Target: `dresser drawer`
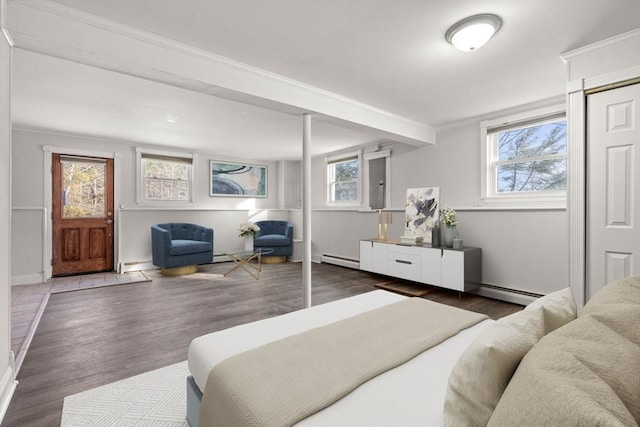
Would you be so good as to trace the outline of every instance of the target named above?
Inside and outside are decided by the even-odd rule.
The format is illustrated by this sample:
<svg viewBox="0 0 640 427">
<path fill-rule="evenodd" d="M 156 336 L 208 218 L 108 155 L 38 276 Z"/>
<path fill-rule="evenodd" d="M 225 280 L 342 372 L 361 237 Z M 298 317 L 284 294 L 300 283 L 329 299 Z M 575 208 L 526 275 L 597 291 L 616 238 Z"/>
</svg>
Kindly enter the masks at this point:
<svg viewBox="0 0 640 427">
<path fill-rule="evenodd" d="M 410 256 L 414 256 L 420 258 L 422 252 L 424 248 L 416 246 L 400 245 L 390 245 L 388 249 L 388 254 L 395 254 L 392 256 L 402 257 L 403 255 Z M 391 255 L 388 256 L 391 258 Z"/>
<path fill-rule="evenodd" d="M 397 261 L 401 263 L 408 264 L 421 265 L 422 258 L 420 253 L 414 254 L 398 252 L 391 250 L 389 250 L 387 254 L 387 258 L 390 262 L 393 261 Z"/>
<path fill-rule="evenodd" d="M 408 256 L 406 255 L 395 257 L 393 253 L 388 253 L 389 256 L 387 264 L 388 275 L 414 281 L 420 281 L 421 273 L 421 266 L 419 262 L 420 256 L 416 261 L 414 256 Z"/>
</svg>

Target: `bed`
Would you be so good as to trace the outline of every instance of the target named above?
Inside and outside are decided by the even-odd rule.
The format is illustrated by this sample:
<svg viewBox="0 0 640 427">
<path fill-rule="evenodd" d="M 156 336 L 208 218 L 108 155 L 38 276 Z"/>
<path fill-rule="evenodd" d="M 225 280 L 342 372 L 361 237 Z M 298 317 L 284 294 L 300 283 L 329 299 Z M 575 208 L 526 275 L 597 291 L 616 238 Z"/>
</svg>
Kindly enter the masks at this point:
<svg viewBox="0 0 640 427">
<path fill-rule="evenodd" d="M 483 319 L 404 363 L 367 381 L 334 403 L 294 424 L 298 426 L 377 426 L 400 425 L 406 426 L 487 425 L 522 359 L 542 338 L 576 319 L 576 308 L 569 288 L 539 299 L 520 312 L 497 321 Z M 188 359 L 190 375 L 187 379 L 187 420 L 192 427 L 200 424 L 199 416 L 210 373 L 223 362 L 245 353 L 311 330 L 320 329 L 361 314 L 371 313 L 407 299 L 403 296 L 380 290 L 198 337 L 190 345 Z M 631 406 L 629 418 L 620 407 L 610 412 L 615 419 L 634 419 L 640 412 L 633 407 L 634 403 L 625 403 L 624 407 Z M 631 286 L 637 296 L 640 289 L 640 277 Z M 483 379 L 478 381 L 469 378 L 477 374 Z M 636 358 L 630 357 L 631 363 L 636 363 Z"/>
</svg>

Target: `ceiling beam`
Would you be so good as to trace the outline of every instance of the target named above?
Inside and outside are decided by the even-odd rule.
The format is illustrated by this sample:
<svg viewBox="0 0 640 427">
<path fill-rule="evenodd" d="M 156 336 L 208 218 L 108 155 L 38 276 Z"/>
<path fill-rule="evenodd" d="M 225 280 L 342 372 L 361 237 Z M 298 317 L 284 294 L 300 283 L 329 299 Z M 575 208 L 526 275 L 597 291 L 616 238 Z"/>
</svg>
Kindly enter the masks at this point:
<svg viewBox="0 0 640 427">
<path fill-rule="evenodd" d="M 435 132 L 430 126 L 392 114 L 337 94 L 156 35 L 111 21 L 47 0 L 9 0 L 7 26 L 16 46 L 23 49 L 200 92 L 267 108 L 285 113 L 302 115 L 308 113 L 348 127 L 366 128 L 385 138 L 417 146 L 435 143 Z"/>
</svg>

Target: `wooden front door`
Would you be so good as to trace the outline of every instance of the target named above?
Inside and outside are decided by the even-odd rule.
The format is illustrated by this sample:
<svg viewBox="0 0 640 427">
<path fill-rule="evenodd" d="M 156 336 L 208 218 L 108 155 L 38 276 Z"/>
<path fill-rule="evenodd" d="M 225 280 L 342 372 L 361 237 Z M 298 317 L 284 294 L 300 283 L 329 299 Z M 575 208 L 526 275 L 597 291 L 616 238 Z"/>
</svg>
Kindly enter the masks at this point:
<svg viewBox="0 0 640 427">
<path fill-rule="evenodd" d="M 53 248 L 52 272 L 54 276 L 105 271 L 113 271 L 113 159 L 108 159 L 62 155 L 53 153 L 52 158 L 52 182 L 53 194 L 52 198 Z"/>
</svg>

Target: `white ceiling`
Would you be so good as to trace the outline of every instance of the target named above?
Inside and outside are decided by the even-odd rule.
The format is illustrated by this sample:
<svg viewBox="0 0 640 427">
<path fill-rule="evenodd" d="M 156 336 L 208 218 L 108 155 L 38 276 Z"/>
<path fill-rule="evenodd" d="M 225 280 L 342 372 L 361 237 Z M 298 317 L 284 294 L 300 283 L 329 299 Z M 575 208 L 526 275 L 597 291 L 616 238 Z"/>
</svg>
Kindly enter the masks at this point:
<svg viewBox="0 0 640 427">
<path fill-rule="evenodd" d="M 56 2 L 201 49 L 351 98 L 379 109 L 439 128 L 496 112 L 561 96 L 565 91 L 566 71 L 559 54 L 640 27 L 640 0 L 350 0 L 246 1 L 218 0 L 55 0 Z M 42 128 L 136 142 L 178 146 L 233 156 L 268 160 L 298 158 L 301 154 L 301 118 L 207 95 L 18 49 L 14 57 L 14 119 L 17 127 Z M 443 39 L 450 24 L 475 13 L 495 13 L 505 21 L 496 36 L 482 49 L 469 53 L 458 52 Z M 313 155 L 380 140 L 374 132 L 356 131 L 321 122 L 313 122 Z"/>
</svg>

